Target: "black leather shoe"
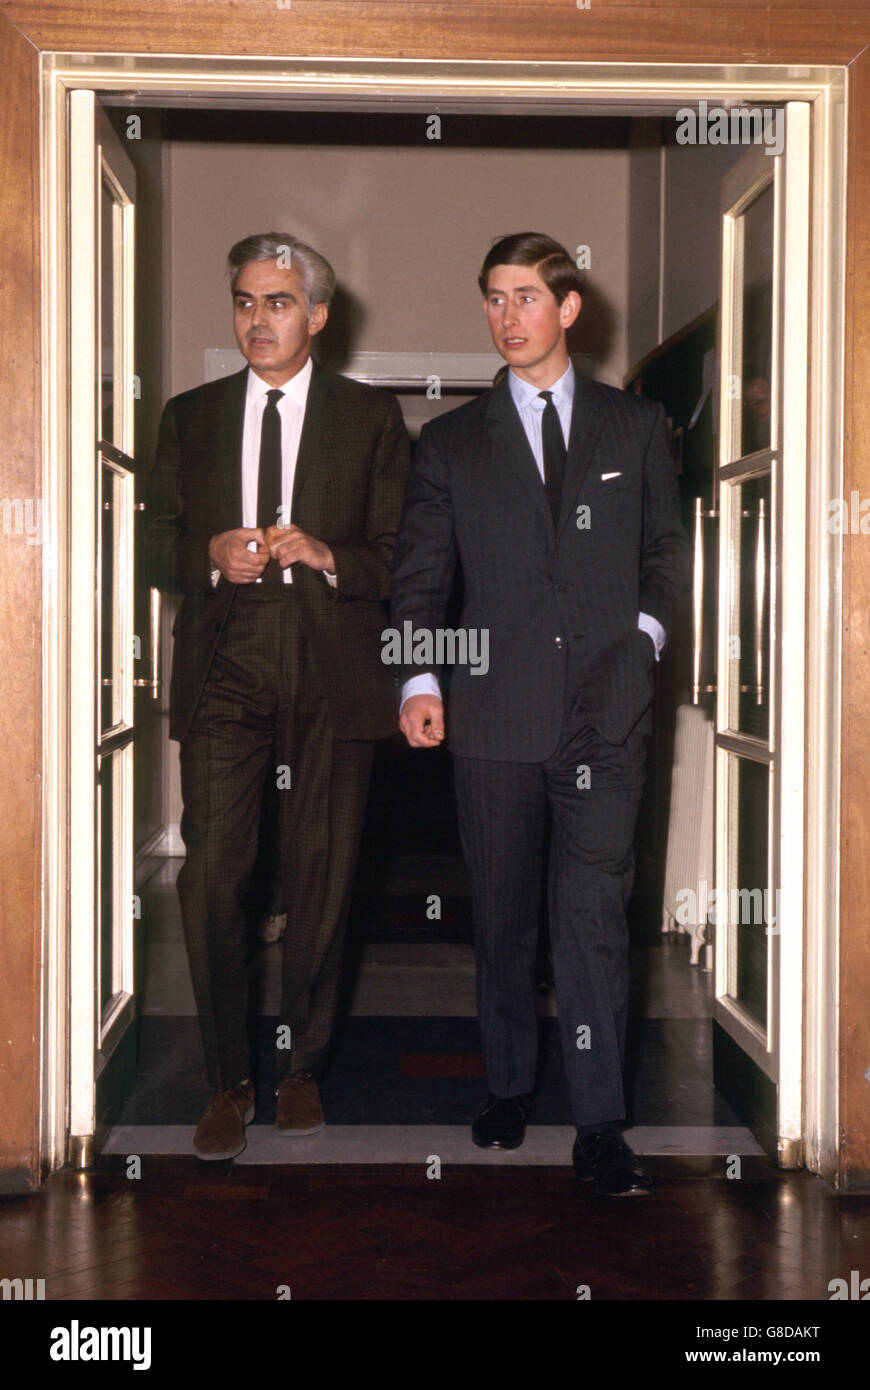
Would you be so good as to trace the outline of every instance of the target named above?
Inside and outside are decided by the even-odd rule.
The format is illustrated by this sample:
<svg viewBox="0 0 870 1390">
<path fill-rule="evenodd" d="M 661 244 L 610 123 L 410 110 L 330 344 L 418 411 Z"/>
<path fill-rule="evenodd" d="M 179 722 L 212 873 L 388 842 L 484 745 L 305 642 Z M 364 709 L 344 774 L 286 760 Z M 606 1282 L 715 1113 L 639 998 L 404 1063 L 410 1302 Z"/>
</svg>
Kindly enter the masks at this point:
<svg viewBox="0 0 870 1390">
<path fill-rule="evenodd" d="M 602 1195 L 618 1197 L 652 1195 L 653 1183 L 651 1175 L 626 1143 L 618 1129 L 605 1129 L 575 1141 L 572 1154 L 575 1175 L 582 1180 L 595 1179 L 595 1191 Z"/>
<path fill-rule="evenodd" d="M 474 1122 L 472 1128 L 472 1140 L 479 1148 L 516 1149 L 523 1143 L 529 1111 L 529 1097 L 522 1095 L 510 1098 L 501 1098 L 490 1095 L 489 1100 Z"/>
</svg>

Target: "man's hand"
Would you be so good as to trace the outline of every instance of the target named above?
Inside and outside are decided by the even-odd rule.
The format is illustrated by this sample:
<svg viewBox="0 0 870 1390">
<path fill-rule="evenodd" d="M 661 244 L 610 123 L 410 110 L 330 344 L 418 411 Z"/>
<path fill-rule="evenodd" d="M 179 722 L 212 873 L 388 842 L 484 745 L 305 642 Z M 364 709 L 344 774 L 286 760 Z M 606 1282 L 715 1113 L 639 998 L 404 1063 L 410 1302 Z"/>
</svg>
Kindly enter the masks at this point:
<svg viewBox="0 0 870 1390">
<path fill-rule="evenodd" d="M 413 695 L 404 703 L 399 724 L 410 746 L 424 748 L 436 747 L 445 738 L 443 702 L 439 697 L 427 694 Z"/>
<path fill-rule="evenodd" d="M 271 525 L 265 533 L 265 540 L 271 555 L 284 568 L 299 561 L 313 569 L 335 573 L 335 564 L 332 552 L 326 544 L 309 535 L 293 524 L 286 527 Z"/>
<path fill-rule="evenodd" d="M 262 528 L 239 528 L 214 535 L 209 543 L 209 560 L 230 583 L 241 584 L 252 583 L 260 578 L 271 557 Z M 257 541 L 257 549 L 251 552 L 247 547 L 251 541 Z"/>
</svg>

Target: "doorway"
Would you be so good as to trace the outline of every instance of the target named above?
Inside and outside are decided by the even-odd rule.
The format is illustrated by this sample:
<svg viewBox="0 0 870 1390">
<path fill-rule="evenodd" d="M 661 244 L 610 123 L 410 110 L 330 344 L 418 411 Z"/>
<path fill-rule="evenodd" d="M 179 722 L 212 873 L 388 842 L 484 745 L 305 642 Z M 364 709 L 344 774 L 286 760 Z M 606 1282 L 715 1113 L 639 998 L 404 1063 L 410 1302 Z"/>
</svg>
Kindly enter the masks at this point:
<svg viewBox="0 0 870 1390">
<path fill-rule="evenodd" d="M 641 354 L 631 355 L 631 336 L 633 331 L 637 341 L 643 342 L 643 316 L 650 311 L 640 295 L 634 301 L 634 314 L 630 297 L 630 273 L 624 274 L 625 291 L 623 303 L 618 306 L 608 305 L 605 295 L 609 284 L 613 284 L 619 276 L 608 275 L 606 255 L 607 239 L 604 231 L 596 228 L 586 236 L 577 235 L 576 239 L 566 234 L 566 241 L 573 245 L 584 246 L 594 255 L 595 249 L 600 246 L 605 253 L 602 266 L 599 272 L 594 259 L 589 263 L 590 277 L 590 297 L 593 310 L 592 323 L 598 329 L 597 358 L 595 349 L 596 343 L 594 331 L 591 338 L 593 351 L 589 351 L 590 339 L 586 338 L 580 350 L 588 350 L 589 361 L 587 365 L 598 374 L 610 372 L 614 384 L 621 384 L 636 364 Z M 610 161 L 615 167 L 620 159 L 627 168 L 633 159 L 639 170 L 637 188 L 648 186 L 650 166 L 658 167 L 660 174 L 662 165 L 667 165 L 667 153 L 663 154 L 667 147 L 661 143 L 641 143 L 645 137 L 649 141 L 649 129 L 645 136 L 639 131 L 637 122 L 626 116 L 616 116 L 604 118 L 587 117 L 568 118 L 540 117 L 539 122 L 545 124 L 549 121 L 555 125 L 560 118 L 569 121 L 572 128 L 569 134 L 563 133 L 564 145 L 560 147 L 551 136 L 551 144 L 556 143 L 556 149 L 565 154 L 565 162 L 571 161 L 576 165 L 578 156 L 577 145 L 582 145 L 580 130 L 585 127 L 584 133 L 592 142 L 585 147 L 596 155 L 603 153 L 616 157 Z M 441 898 L 449 903 L 452 895 L 443 891 L 439 893 L 436 888 L 442 887 L 444 880 L 438 878 L 429 893 L 422 891 L 429 885 L 426 880 L 433 872 L 431 864 L 422 866 L 418 863 L 415 868 L 419 878 L 414 878 L 413 874 L 403 879 L 400 872 L 398 879 L 392 881 L 400 887 L 413 885 L 413 891 L 406 893 L 395 893 L 395 897 L 408 899 L 411 913 L 417 913 L 431 925 L 419 928 L 416 939 L 419 945 L 427 947 L 442 945 L 467 946 L 467 938 L 463 942 L 461 925 L 457 925 L 458 919 L 454 917 L 455 933 L 459 939 L 452 942 L 444 941 L 445 928 L 437 925 L 439 918 L 425 918 L 425 901 L 432 896 Z M 419 381 L 404 392 L 406 412 L 413 429 L 414 423 L 419 429 L 420 409 L 447 408 L 455 402 L 455 395 L 463 392 L 467 393 L 481 389 L 487 383 L 480 363 L 458 363 L 454 360 L 450 364 L 442 362 L 444 380 L 454 383 L 439 400 L 434 398 L 431 405 L 423 403 L 426 398 L 419 388 Z M 414 799 L 408 795 L 414 780 L 414 774 L 403 784 L 401 775 L 397 775 L 396 769 L 402 760 L 400 751 L 394 750 L 392 767 L 390 764 L 390 755 L 387 751 L 381 780 L 375 782 L 370 819 L 370 847 L 378 840 L 379 831 L 383 829 L 384 820 L 395 816 L 395 806 L 409 803 Z M 172 138 L 180 141 L 179 130 L 190 137 L 197 122 L 211 127 L 204 138 L 200 136 L 200 159 L 214 158 L 214 151 L 220 144 L 215 138 L 221 123 L 239 122 L 242 113 L 219 112 L 203 113 L 181 112 L 176 114 L 175 134 Z M 449 880 L 455 890 L 452 896 L 456 898 L 461 917 L 462 888 L 461 867 L 455 863 L 455 843 L 452 843 L 449 822 L 449 811 L 445 811 L 444 817 L 435 821 L 435 833 L 444 835 L 445 854 L 449 862 L 442 865 L 442 869 L 448 868 L 453 877 Z M 171 851 L 173 844 L 173 819 L 165 812 L 171 804 L 171 780 L 168 776 L 164 781 L 164 815 L 162 832 L 167 838 L 163 841 L 146 840 L 138 847 L 146 852 L 153 867 L 155 852 L 159 857 L 162 851 Z M 401 1045 L 403 1049 L 401 1056 L 407 1059 L 436 1055 L 447 1055 L 447 1045 L 438 1046 L 432 1041 L 422 1043 L 414 1040 L 409 1033 L 408 1038 Z M 613 178 L 613 204 L 606 208 L 603 220 L 605 224 L 613 206 L 619 207 L 620 191 L 623 199 L 621 207 L 625 226 L 629 226 L 632 213 L 630 197 L 626 197 L 626 189 L 630 190 L 630 179 L 623 179 L 622 184 L 614 173 Z M 661 262 L 662 251 L 659 247 L 659 262 L 655 267 L 655 279 L 658 289 L 656 332 L 659 336 L 669 311 L 663 303 L 662 285 L 667 282 L 667 265 L 663 268 Z M 645 932 L 658 932 L 658 919 L 651 929 L 648 905 L 643 906 L 643 894 L 654 894 L 655 890 L 641 875 L 639 880 L 640 924 L 640 942 Z M 714 267 L 711 285 L 714 293 L 695 306 L 697 314 L 706 311 L 718 298 L 718 256 L 708 254 L 708 265 Z M 692 1006 L 693 1010 L 706 993 L 697 983 L 705 984 L 702 978 L 703 968 L 690 967 L 690 973 L 686 977 L 690 982 L 687 988 L 697 996 Z M 440 789 L 432 787 L 430 797 L 417 799 L 417 807 L 437 806 L 441 802 L 446 808 L 449 804 L 449 797 L 443 795 L 443 782 Z M 405 116 L 408 130 L 416 123 L 416 132 L 412 138 L 420 145 L 420 130 L 426 128 L 426 118 L 422 111 Z M 675 962 L 678 958 L 676 953 L 688 944 L 684 941 L 675 940 L 663 945 L 658 939 L 655 946 L 638 947 L 642 949 L 672 952 Z M 201 374 L 190 380 L 182 379 L 180 383 L 172 379 L 171 370 L 168 387 L 161 395 L 161 404 L 164 397 L 204 379 Z M 345 330 L 352 330 L 355 322 L 354 314 L 365 310 L 367 306 L 363 303 L 354 305 L 352 298 L 346 305 L 345 318 Z M 366 120 L 378 122 L 383 127 L 387 122 L 385 117 L 362 111 L 352 118 L 359 129 L 365 128 Z M 390 376 L 389 365 L 383 362 L 374 365 L 371 361 L 361 364 L 357 361 L 357 370 L 361 365 L 370 369 L 377 365 L 380 372 L 380 379 L 395 386 L 396 378 Z M 608 321 L 612 332 L 614 323 L 623 325 L 621 331 L 624 337 L 615 351 L 611 342 L 608 348 Z M 718 226 L 719 211 L 718 207 L 719 187 L 721 180 L 717 178 L 711 192 L 712 198 L 712 224 Z M 471 335 L 464 331 L 459 331 L 455 325 L 448 328 L 444 343 L 464 340 Z M 351 332 L 347 331 L 344 343 L 338 342 L 334 350 L 339 354 L 354 352 Z M 386 342 L 384 347 L 364 349 L 360 351 L 394 353 L 401 353 L 401 348 L 395 346 L 389 340 L 375 339 L 379 342 Z M 664 1038 L 667 1029 L 661 1026 L 657 1029 L 663 1038 L 659 1056 L 675 1051 L 670 1038 Z M 211 347 L 203 350 L 219 354 L 226 345 L 226 332 L 218 341 L 205 340 Z M 171 336 L 171 352 L 173 356 L 186 335 L 173 332 Z M 490 119 L 490 133 L 485 152 L 488 158 L 492 160 L 493 143 L 491 129 L 493 120 L 508 120 L 504 117 Z M 680 660 L 679 642 L 676 636 L 672 645 L 671 657 L 677 668 Z M 469 266 L 469 285 L 466 296 L 469 303 L 473 303 L 473 274 L 475 266 Z M 262 138 L 263 113 L 256 118 L 261 124 L 261 134 L 259 140 L 247 140 L 247 144 L 259 144 L 265 148 L 268 142 Z M 537 148 L 533 145 L 531 151 L 527 144 L 524 148 L 524 159 L 526 166 L 533 161 L 532 152 Z M 660 822 L 661 804 L 653 808 L 652 825 L 657 826 Z M 395 945 L 402 949 L 401 942 L 376 941 L 367 943 L 376 947 Z M 457 1049 L 458 1054 L 468 1057 L 473 1056 L 474 1049 L 470 1043 L 463 1049 Z M 420 146 L 420 153 L 428 157 L 436 155 L 430 144 Z M 110 108 L 110 112 L 114 109 L 114 116 L 129 114 L 130 106 Z M 327 125 L 332 121 L 334 125 L 338 124 L 336 118 L 328 113 L 321 113 L 320 118 Z M 650 851 L 649 862 L 651 869 L 660 868 L 660 859 L 656 861 L 655 852 Z M 366 857 L 363 867 L 374 865 L 375 853 L 373 847 Z M 694 1023 L 709 1017 L 709 1010 L 707 1016 L 703 1012 L 689 1014 Z M 657 210 L 662 216 L 664 229 L 668 228 L 668 212 L 659 206 Z M 474 243 L 474 255 L 479 257 L 480 236 L 468 238 Z M 198 370 L 201 364 L 197 361 L 191 360 L 190 364 L 185 364 L 184 371 Z M 404 817 L 407 833 L 413 840 L 414 823 Z M 535 124 L 526 117 L 523 123 L 525 130 L 524 138 L 529 139 L 529 126 Z M 171 767 L 171 758 L 161 755 L 160 764 L 167 769 Z M 306 111 L 304 120 L 310 127 L 314 122 L 314 113 Z M 665 993 L 674 998 L 679 991 L 673 985 L 665 988 Z M 443 1031 L 443 1037 L 455 1037 L 455 1025 Z M 341 255 L 333 252 L 339 274 L 341 275 Z M 477 341 L 482 348 L 486 346 L 483 334 L 479 329 Z M 708 235 L 707 243 L 701 238 L 700 244 L 708 253 L 711 248 Z M 369 140 L 360 141 L 370 150 L 379 148 Z M 672 1024 L 678 1020 L 666 1018 L 656 1020 L 659 1025 L 666 1023 Z M 636 206 L 635 211 L 639 227 L 643 221 L 643 215 Z M 449 349 L 439 345 L 429 351 L 448 353 Z M 170 615 L 164 615 L 163 632 L 168 629 Z M 345 122 L 345 133 L 340 144 L 347 147 L 346 118 L 342 117 Z M 679 202 L 675 200 L 671 208 L 671 217 L 675 217 L 674 208 L 679 208 Z M 658 185 L 659 193 L 669 185 L 660 180 Z M 553 1111 L 553 1123 L 559 1125 L 558 1111 Z M 442 125 L 442 140 L 444 136 L 443 126 L 450 124 L 446 113 Z M 322 162 L 324 145 L 316 146 Z M 696 278 L 699 282 L 703 278 L 696 263 Z M 492 234 L 512 228 L 495 227 Z M 393 145 L 398 142 L 399 136 L 397 130 L 393 135 Z M 557 209 L 547 220 L 558 220 Z M 202 152 L 205 146 L 214 146 L 205 156 Z M 164 863 L 160 871 L 166 875 L 170 872 Z M 458 284 L 457 297 L 462 297 L 462 284 Z M 583 338 L 583 320 L 581 315 L 580 337 Z M 202 372 L 209 369 L 203 357 Z M 629 257 L 624 255 L 626 266 L 630 270 Z M 170 242 L 175 256 L 175 240 L 171 238 Z M 435 935 L 436 941 L 424 939 L 428 935 Z M 385 953 L 381 950 L 381 965 L 384 965 Z M 251 229 L 246 226 L 239 231 L 239 235 Z M 383 146 L 385 133 L 382 129 L 380 138 Z M 727 154 L 736 156 L 739 152 L 728 150 Z M 405 932 L 415 930 L 406 923 Z M 197 285 L 191 280 L 191 290 L 195 291 Z M 316 236 L 310 234 L 314 244 L 318 244 Z M 480 142 L 481 134 L 479 130 L 475 138 Z M 189 138 L 186 143 L 191 146 L 195 141 Z M 429 824 L 430 843 L 433 826 Z M 711 1128 L 729 1128 L 712 1124 Z M 181 187 L 188 186 L 182 177 Z M 392 1017 L 406 1017 L 406 1014 L 397 1014 Z M 681 152 L 674 148 L 673 157 Z M 521 144 L 515 133 L 513 140 Z M 723 175 L 727 161 L 723 159 Z M 465 148 L 475 149 L 475 145 L 471 144 Z M 689 315 L 685 321 L 690 322 L 693 315 Z M 541 207 L 539 198 L 534 206 Z M 671 1035 L 679 1030 L 670 1028 Z M 203 247 L 197 248 L 202 257 Z M 678 167 L 672 158 L 672 167 Z M 149 118 L 153 116 L 154 112 L 148 112 Z M 181 254 L 191 255 L 190 250 Z M 174 288 L 171 295 L 174 303 Z M 597 126 L 597 133 L 591 128 Z M 170 274 L 170 282 L 175 269 Z M 802 1020 L 798 1020 L 799 1030 Z M 596 306 L 596 293 L 599 297 Z M 540 155 L 540 143 L 537 150 Z M 682 658 L 685 664 L 685 652 Z M 165 857 L 171 859 L 171 853 Z M 415 901 L 417 906 L 410 906 Z"/>
</svg>

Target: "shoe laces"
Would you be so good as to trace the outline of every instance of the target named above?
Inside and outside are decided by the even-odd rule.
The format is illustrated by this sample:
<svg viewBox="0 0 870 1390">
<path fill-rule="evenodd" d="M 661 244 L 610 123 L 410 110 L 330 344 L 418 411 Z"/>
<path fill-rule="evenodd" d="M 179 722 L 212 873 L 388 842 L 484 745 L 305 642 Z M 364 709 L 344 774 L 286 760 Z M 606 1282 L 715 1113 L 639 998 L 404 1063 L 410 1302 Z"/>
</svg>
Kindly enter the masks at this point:
<svg viewBox="0 0 870 1390">
<path fill-rule="evenodd" d="M 212 1094 L 203 1118 L 214 1111 L 224 1097 L 228 1097 L 240 1112 L 244 1113 L 248 1098 L 249 1089 L 251 1085 L 251 1081 L 246 1081 L 226 1090 L 215 1090 Z"/>
<path fill-rule="evenodd" d="M 292 1084 L 300 1085 L 314 1081 L 313 1073 L 309 1071 L 303 1071 L 287 1075 L 280 1080 L 274 1094 L 277 1096 L 282 1086 L 288 1086 Z"/>
</svg>

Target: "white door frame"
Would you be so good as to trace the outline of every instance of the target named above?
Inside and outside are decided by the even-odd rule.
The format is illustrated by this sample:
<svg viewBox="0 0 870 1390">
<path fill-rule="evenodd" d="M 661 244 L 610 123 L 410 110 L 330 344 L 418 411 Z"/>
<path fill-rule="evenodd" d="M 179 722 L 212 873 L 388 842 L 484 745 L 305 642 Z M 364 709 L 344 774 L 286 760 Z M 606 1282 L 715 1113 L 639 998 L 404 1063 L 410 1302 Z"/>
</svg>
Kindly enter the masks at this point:
<svg viewBox="0 0 870 1390">
<path fill-rule="evenodd" d="M 70 348 L 70 469 L 69 594 L 76 596 L 70 606 L 70 699 L 69 786 L 73 813 L 70 818 L 69 942 L 70 946 L 69 1103 L 70 1159 L 79 1166 L 91 1157 L 97 1076 L 134 1017 L 132 814 L 133 732 L 133 554 L 134 476 L 125 464 L 133 454 L 133 229 L 135 174 L 126 152 L 90 89 L 70 93 L 70 178 L 78 192 L 69 221 L 71 264 L 93 267 L 93 279 L 78 273 L 71 281 Z M 107 654 L 102 652 L 103 612 L 95 610 L 96 595 L 102 591 L 102 538 L 111 529 L 119 568 L 115 575 L 114 624 L 108 659 L 112 672 L 112 734 L 103 728 L 102 702 L 97 693 Z M 113 281 L 113 426 L 103 430 L 100 378 L 103 372 L 100 268 L 108 259 Z M 98 749 L 112 771 L 112 845 L 104 844 L 96 773 Z M 111 998 L 103 1009 L 101 977 L 102 913 L 108 909 L 112 921 Z M 100 202 L 103 185 L 110 187 L 114 214 L 111 245 L 102 245 Z M 114 477 L 112 509 L 106 514 L 101 505 L 104 467 Z M 103 903 L 101 857 L 106 852 L 111 871 L 110 904 Z M 109 444 L 124 452 L 113 460 Z"/>
<path fill-rule="evenodd" d="M 42 1155 L 49 1169 L 65 1163 L 67 1133 L 69 925 L 67 906 L 70 733 L 68 728 L 70 632 L 67 598 L 69 570 L 69 354 L 67 338 L 66 94 L 76 88 L 135 94 L 137 106 L 172 104 L 210 108 L 251 106 L 409 111 L 617 115 L 665 115 L 691 104 L 810 102 L 812 106 L 810 377 L 806 651 L 807 693 L 805 808 L 806 1007 L 802 1030 L 808 1082 L 803 1091 L 804 1161 L 827 1176 L 835 1171 L 837 1147 L 838 1022 L 837 1018 L 841 540 L 824 527 L 828 499 L 842 495 L 842 452 L 846 69 L 841 67 L 546 63 L 413 60 L 339 60 L 42 53 L 42 339 L 48 346 L 44 359 L 44 506 L 48 519 L 44 557 L 44 729 L 43 1054 Z"/>
<path fill-rule="evenodd" d="M 785 141 L 783 155 L 773 158 L 754 146 L 729 171 L 722 183 L 722 274 L 720 298 L 719 421 L 718 491 L 713 504 L 719 513 L 719 613 L 716 736 L 716 905 L 727 903 L 734 759 L 756 743 L 769 770 L 770 824 L 775 833 L 768 844 L 768 882 L 775 895 L 771 920 L 762 924 L 768 963 L 766 1020 L 762 1026 L 731 995 L 729 939 L 734 926 L 733 907 L 716 915 L 715 1019 L 778 1086 L 776 1125 L 780 1163 L 791 1168 L 803 1161 L 803 1048 L 794 1044 L 803 1029 L 804 867 L 805 657 L 807 513 L 807 416 L 809 248 L 810 106 L 805 103 L 786 103 L 784 110 Z M 737 529 L 731 489 L 754 476 L 771 477 L 770 548 L 766 557 L 770 599 L 769 730 L 764 740 L 737 733 L 735 674 L 744 668 L 729 652 L 730 620 L 738 578 L 730 559 Z M 771 434 L 767 446 L 749 454 L 735 438 L 734 414 L 740 415 L 742 402 L 728 384 L 741 376 L 739 343 L 735 338 L 739 215 L 766 186 L 773 189 L 772 246 Z"/>
</svg>

